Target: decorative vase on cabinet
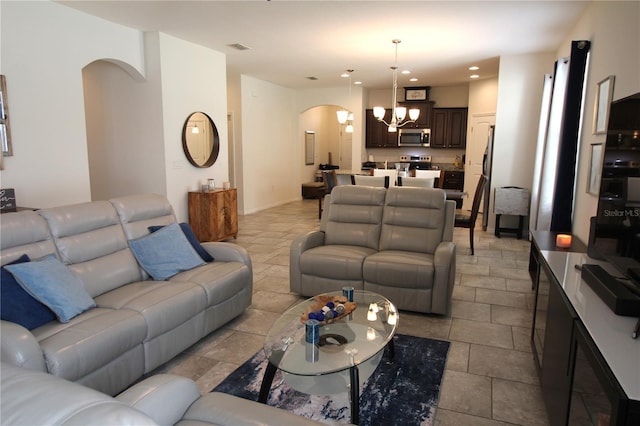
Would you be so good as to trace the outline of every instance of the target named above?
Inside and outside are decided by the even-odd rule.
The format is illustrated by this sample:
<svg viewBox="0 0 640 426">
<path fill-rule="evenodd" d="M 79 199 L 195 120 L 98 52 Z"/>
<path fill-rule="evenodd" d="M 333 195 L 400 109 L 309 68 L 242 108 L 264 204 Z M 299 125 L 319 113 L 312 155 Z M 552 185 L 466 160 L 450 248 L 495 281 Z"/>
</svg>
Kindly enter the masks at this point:
<svg viewBox="0 0 640 426">
<path fill-rule="evenodd" d="M 215 241 L 219 241 L 237 237 L 238 230 L 237 207 L 237 190 L 233 188 L 228 190 L 220 189 L 216 189 L 212 191 L 203 192 L 201 191 L 188 193 L 189 224 L 200 242 Z"/>
</svg>

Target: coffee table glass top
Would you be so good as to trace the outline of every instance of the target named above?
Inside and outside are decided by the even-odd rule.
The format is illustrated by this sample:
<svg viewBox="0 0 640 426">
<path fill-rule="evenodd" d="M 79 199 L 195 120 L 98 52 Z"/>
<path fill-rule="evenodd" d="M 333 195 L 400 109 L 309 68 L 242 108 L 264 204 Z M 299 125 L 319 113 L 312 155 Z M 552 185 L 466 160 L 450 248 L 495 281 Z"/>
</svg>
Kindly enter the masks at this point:
<svg viewBox="0 0 640 426">
<path fill-rule="evenodd" d="M 377 293 L 354 290 L 354 301 L 358 305 L 351 314 L 319 328 L 320 344 L 307 343 L 305 337 L 305 325 L 300 319 L 317 301 L 315 297 L 304 301 L 287 310 L 273 325 L 266 337 L 264 348 L 266 355 L 271 363 L 279 369 L 288 373 L 307 376 L 328 374 L 345 370 L 358 365 L 368 360 L 385 348 L 395 333 L 399 318 L 396 307 L 387 299 Z M 342 296 L 342 291 L 324 294 L 330 296 Z"/>
</svg>

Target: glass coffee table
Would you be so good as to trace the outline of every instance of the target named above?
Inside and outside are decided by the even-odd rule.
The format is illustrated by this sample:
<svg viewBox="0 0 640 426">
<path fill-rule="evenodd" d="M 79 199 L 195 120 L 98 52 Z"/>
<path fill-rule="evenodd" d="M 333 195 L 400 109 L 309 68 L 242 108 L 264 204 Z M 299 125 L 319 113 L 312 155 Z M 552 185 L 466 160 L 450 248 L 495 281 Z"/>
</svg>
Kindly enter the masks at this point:
<svg viewBox="0 0 640 426">
<path fill-rule="evenodd" d="M 399 317 L 396 307 L 386 298 L 373 292 L 354 290 L 352 294 L 356 307 L 351 313 L 329 323 L 319 325 L 318 343 L 307 343 L 305 324 L 302 318 L 318 303 L 318 297 L 334 297 L 339 299 L 344 295 L 342 291 L 328 293 L 303 301 L 283 313 L 270 329 L 265 339 L 264 349 L 268 362 L 259 395 L 258 402 L 266 403 L 276 371 L 281 370 L 285 380 L 293 387 L 307 393 L 329 394 L 349 390 L 349 397 L 351 405 L 351 422 L 357 425 L 359 421 L 359 399 L 360 373 L 363 372 L 363 382 L 375 370 L 382 356 L 385 347 L 389 347 L 389 356 L 394 358 L 393 337 L 396 331 Z M 349 382 L 340 379 L 348 372 Z M 305 379 L 307 383 L 302 390 L 299 386 Z"/>
</svg>

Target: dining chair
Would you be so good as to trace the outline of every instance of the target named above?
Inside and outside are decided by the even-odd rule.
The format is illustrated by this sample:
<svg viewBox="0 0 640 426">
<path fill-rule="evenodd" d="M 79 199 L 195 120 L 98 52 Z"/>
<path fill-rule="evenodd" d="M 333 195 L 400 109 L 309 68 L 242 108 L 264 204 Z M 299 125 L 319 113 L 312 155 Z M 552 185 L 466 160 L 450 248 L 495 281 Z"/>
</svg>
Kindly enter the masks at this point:
<svg viewBox="0 0 640 426">
<path fill-rule="evenodd" d="M 471 255 L 474 255 L 474 233 L 475 223 L 477 218 L 486 180 L 485 175 L 480 175 L 473 200 L 470 215 L 458 213 L 456 215 L 454 225 L 455 227 L 468 228 L 470 231 L 470 245 Z"/>
<path fill-rule="evenodd" d="M 433 188 L 435 179 L 433 178 L 406 177 L 398 176 L 398 186 L 415 187 L 429 188 Z"/>
<path fill-rule="evenodd" d="M 372 175 L 376 177 L 387 176 L 389 179 L 389 185 L 394 186 L 396 185 L 398 173 L 396 169 L 373 169 L 373 171 Z"/>
<path fill-rule="evenodd" d="M 325 170 L 321 171 L 322 176 L 324 184 L 324 190 L 322 194 L 320 194 L 318 198 L 319 202 L 318 209 L 318 216 L 320 220 L 322 216 L 324 195 L 332 193 L 331 192 L 335 186 L 339 185 L 338 178 L 335 169 Z"/>
<path fill-rule="evenodd" d="M 434 187 L 442 188 L 443 178 L 443 174 L 444 170 L 424 170 L 416 169 L 414 172 L 414 176 L 417 178 L 434 178 Z"/>
<path fill-rule="evenodd" d="M 377 187 L 381 187 L 388 188 L 390 181 L 389 176 L 378 176 L 356 175 L 351 175 L 352 183 L 354 185 L 368 186 Z"/>
</svg>

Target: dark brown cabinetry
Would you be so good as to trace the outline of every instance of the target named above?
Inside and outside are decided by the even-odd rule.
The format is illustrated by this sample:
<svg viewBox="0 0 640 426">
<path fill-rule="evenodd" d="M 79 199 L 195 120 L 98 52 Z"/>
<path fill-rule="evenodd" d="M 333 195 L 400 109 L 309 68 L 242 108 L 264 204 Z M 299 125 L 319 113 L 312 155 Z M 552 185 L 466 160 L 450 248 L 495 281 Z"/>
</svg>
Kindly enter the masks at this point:
<svg viewBox="0 0 640 426">
<path fill-rule="evenodd" d="M 407 101 L 405 102 L 400 102 L 399 105 L 407 108 L 407 120 L 409 116 L 408 109 L 419 109 L 420 113 L 418 118 L 415 123 L 409 123 L 402 128 L 431 128 L 431 120 L 434 102 L 411 102 Z"/>
<path fill-rule="evenodd" d="M 217 189 L 213 191 L 203 192 L 188 192 L 189 223 L 199 241 L 203 242 L 212 241 L 220 241 L 233 237 L 237 237 L 238 229 L 237 204 L 237 190 L 235 188 L 227 190 Z"/>
<path fill-rule="evenodd" d="M 442 188 L 447 189 L 460 191 L 464 191 L 464 171 L 454 170 L 448 170 L 444 172 L 444 175 Z"/>
<path fill-rule="evenodd" d="M 466 137 L 468 108 L 434 108 L 433 111 L 431 125 L 431 148 L 441 148 L 464 149 L 466 146 Z"/>
<path fill-rule="evenodd" d="M 366 109 L 366 148 L 398 148 L 398 132 L 388 132 L 388 128 L 384 123 L 377 120 L 373 114 L 373 109 Z M 390 115 L 388 109 L 385 118 L 387 121 L 391 118 L 386 117 Z"/>
</svg>

